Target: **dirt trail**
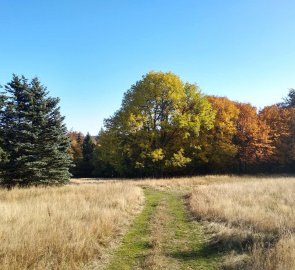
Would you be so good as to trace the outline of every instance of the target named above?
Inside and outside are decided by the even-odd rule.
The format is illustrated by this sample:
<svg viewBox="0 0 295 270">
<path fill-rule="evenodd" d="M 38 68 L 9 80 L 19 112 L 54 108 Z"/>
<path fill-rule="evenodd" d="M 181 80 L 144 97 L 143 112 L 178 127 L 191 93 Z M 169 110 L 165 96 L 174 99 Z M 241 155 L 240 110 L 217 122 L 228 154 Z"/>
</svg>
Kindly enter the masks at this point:
<svg viewBox="0 0 295 270">
<path fill-rule="evenodd" d="M 110 270 L 145 269 L 216 269 L 218 261 L 218 254 L 206 247 L 206 243 L 202 227 L 198 222 L 189 220 L 182 195 L 169 191 L 161 191 L 149 188 L 145 189 L 146 203 L 145 207 L 141 213 L 135 218 L 134 222 L 129 231 L 125 236 L 120 247 L 115 251 L 111 260 L 106 269 Z"/>
</svg>

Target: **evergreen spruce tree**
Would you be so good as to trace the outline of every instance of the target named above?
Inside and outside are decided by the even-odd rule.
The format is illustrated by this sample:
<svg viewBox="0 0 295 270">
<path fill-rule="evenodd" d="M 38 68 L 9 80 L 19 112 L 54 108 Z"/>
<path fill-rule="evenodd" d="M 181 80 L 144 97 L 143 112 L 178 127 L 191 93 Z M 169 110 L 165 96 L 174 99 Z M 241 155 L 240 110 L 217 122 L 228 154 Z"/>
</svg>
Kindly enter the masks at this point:
<svg viewBox="0 0 295 270">
<path fill-rule="evenodd" d="M 281 105 L 283 106 L 281 107 L 291 108 L 295 108 L 295 89 L 289 89 L 289 92 L 287 97 L 285 99 L 284 97 L 284 101 Z"/>
<path fill-rule="evenodd" d="M 69 169 L 71 165 L 71 160 L 68 151 L 70 145 L 66 132 L 66 128 L 58 106 L 59 99 L 48 97 L 48 90 L 35 78 L 29 83 L 27 79 L 23 77 L 19 77 L 14 75 L 12 81 L 5 86 L 6 100 L 4 108 L 1 113 L 0 128 L 3 140 L 2 146 L 7 155 L 7 160 L 1 164 L 1 183 L 6 186 L 10 187 L 15 185 L 24 186 L 42 184 L 46 185 L 53 184 L 61 184 L 67 182 L 70 176 Z"/>
<path fill-rule="evenodd" d="M 91 177 L 94 169 L 93 162 L 93 154 L 95 145 L 89 133 L 88 132 L 83 141 L 82 148 L 83 159 L 81 168 L 82 172 L 82 175 L 85 177 Z"/>
<path fill-rule="evenodd" d="M 3 147 L 3 135 L 1 131 L 1 127 L 0 129 L 0 168 L 1 166 L 1 165 L 4 161 L 6 159 L 6 155 L 4 150 Z M 5 109 L 6 99 L 6 95 L 5 97 L 4 93 L 0 93 L 0 124 L 1 122 L 1 118 L 3 114 L 3 110 Z M 2 88 L 1 84 L 0 87 L 1 88 Z"/>
</svg>

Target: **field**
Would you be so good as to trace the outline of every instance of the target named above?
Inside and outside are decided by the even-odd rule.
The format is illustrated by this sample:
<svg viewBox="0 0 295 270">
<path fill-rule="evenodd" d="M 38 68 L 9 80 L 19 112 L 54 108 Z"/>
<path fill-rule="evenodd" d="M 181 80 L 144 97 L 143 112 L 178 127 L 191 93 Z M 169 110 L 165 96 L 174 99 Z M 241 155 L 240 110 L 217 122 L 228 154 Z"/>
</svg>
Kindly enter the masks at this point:
<svg viewBox="0 0 295 270">
<path fill-rule="evenodd" d="M 118 236 L 123 233 L 135 213 L 141 209 L 144 199 L 142 190 L 136 186 L 124 185 L 119 183 L 109 184 L 105 183 L 101 185 L 87 184 L 83 185 L 71 185 L 63 187 L 45 188 L 15 189 L 10 191 L 0 190 L 0 218 L 1 222 L 0 229 L 0 269 L 79 269 L 83 267 L 87 269 L 93 266 L 99 267 L 99 262 L 108 252 L 108 248 L 118 240 Z"/>
<path fill-rule="evenodd" d="M 256 177 L 214 176 L 188 178 L 133 180 L 115 180 L 73 179 L 69 185 L 61 187 L 0 190 L 0 269 L 158 269 L 287 269 L 294 269 L 295 265 L 295 196 L 295 177 L 274 177 L 268 178 Z"/>
<path fill-rule="evenodd" d="M 262 179 L 232 183 L 224 183 L 202 186 L 196 186 L 191 193 L 189 197 L 189 207 L 194 217 L 200 220 L 208 220 L 207 229 L 211 236 L 211 242 L 220 250 L 231 250 L 238 254 L 244 254 L 233 258 L 229 258 L 227 264 L 244 264 L 250 269 L 295 269 L 295 239 L 294 235 L 295 227 L 295 217 L 294 213 L 295 207 L 295 179 L 290 178 L 288 179 L 277 179 Z M 249 251 L 249 254 L 243 253 Z"/>
</svg>

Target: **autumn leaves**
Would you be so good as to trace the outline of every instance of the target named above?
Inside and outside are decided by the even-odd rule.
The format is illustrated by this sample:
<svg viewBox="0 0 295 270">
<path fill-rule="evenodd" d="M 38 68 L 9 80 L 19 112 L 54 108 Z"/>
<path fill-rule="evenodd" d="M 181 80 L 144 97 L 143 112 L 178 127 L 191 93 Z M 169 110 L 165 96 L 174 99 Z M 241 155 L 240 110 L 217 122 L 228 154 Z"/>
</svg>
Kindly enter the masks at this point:
<svg viewBox="0 0 295 270">
<path fill-rule="evenodd" d="M 295 159 L 295 145 L 294 141 L 295 127 L 295 110 L 292 105 L 295 95 L 292 91 L 284 103 L 267 107 L 259 112 L 251 104 L 235 102 L 224 97 L 208 96 L 203 95 L 196 85 L 182 82 L 180 78 L 172 73 L 150 72 L 132 86 L 124 95 L 121 108 L 111 117 L 105 120 L 105 127 L 97 137 L 93 153 L 92 164 L 94 168 L 92 174 L 98 176 L 114 176 L 133 177 L 185 175 L 203 173 L 225 173 L 288 172 L 292 170 Z"/>
</svg>

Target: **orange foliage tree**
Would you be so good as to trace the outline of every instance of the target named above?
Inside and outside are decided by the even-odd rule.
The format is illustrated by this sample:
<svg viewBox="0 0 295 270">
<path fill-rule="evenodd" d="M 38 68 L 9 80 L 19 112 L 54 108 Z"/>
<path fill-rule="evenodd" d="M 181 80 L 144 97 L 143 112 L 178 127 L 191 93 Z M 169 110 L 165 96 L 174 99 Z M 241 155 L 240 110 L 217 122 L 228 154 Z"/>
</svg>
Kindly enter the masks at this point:
<svg viewBox="0 0 295 270">
<path fill-rule="evenodd" d="M 250 172 L 256 165 L 267 162 L 273 154 L 273 149 L 272 140 L 270 132 L 270 128 L 264 120 L 258 116 L 256 108 L 249 104 L 243 103 L 236 103 L 236 105 L 240 111 L 239 116 L 236 123 L 237 131 L 234 141 L 238 149 L 236 158 L 239 172 Z"/>
<path fill-rule="evenodd" d="M 273 150 L 273 154 L 270 161 L 273 171 L 281 171 L 285 168 L 290 166 L 294 162 L 295 158 L 295 131 L 294 126 L 295 118 L 295 109 L 291 107 L 285 107 L 277 105 L 272 105 L 264 108 L 260 113 L 260 118 L 267 123 L 270 129 L 270 135 L 272 143 Z"/>
<path fill-rule="evenodd" d="M 199 157 L 207 166 L 207 171 L 214 169 L 215 172 L 227 172 L 232 170 L 232 166 L 237 152 L 237 146 L 233 143 L 233 139 L 237 132 L 236 122 L 238 118 L 239 114 L 239 109 L 235 103 L 224 97 L 208 96 L 207 98 L 211 104 L 216 114 L 214 125 L 213 129 L 209 130 L 210 131 L 205 130 L 202 135 L 202 141 L 200 150 Z"/>
</svg>

